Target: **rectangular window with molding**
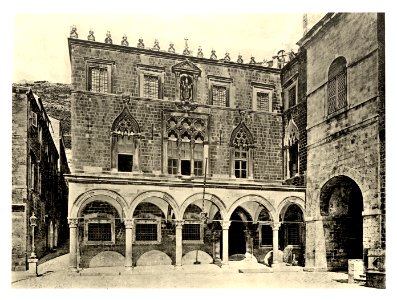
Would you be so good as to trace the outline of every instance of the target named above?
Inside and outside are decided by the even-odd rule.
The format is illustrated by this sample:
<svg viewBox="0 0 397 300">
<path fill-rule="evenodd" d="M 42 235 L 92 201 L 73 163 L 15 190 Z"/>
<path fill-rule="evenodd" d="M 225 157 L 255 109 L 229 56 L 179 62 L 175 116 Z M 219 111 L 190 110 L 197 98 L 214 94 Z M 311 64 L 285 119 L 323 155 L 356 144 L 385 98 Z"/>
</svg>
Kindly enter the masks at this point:
<svg viewBox="0 0 397 300">
<path fill-rule="evenodd" d="M 165 68 L 160 66 L 156 66 L 139 64 L 138 63 L 137 68 L 139 79 L 139 96 L 144 98 L 159 99 L 163 99 L 163 92 L 164 80 Z"/>
<path fill-rule="evenodd" d="M 85 220 L 84 227 L 84 242 L 87 244 L 115 244 L 115 224 L 114 219 L 99 219 L 95 218 L 93 219 L 89 219 Z"/>
<path fill-rule="evenodd" d="M 226 87 L 225 86 L 221 86 L 213 85 L 212 88 L 212 105 L 217 106 L 225 107 L 229 107 L 228 98 L 228 91 Z"/>
<path fill-rule="evenodd" d="M 182 233 L 182 237 L 183 241 L 202 241 L 202 231 L 201 224 L 199 223 L 185 223 L 183 226 Z"/>
<path fill-rule="evenodd" d="M 269 111 L 269 93 L 263 92 L 257 92 L 256 97 L 257 95 L 257 110 L 260 111 Z"/>
<path fill-rule="evenodd" d="M 143 89 L 143 97 L 148 98 L 159 98 L 159 78 L 158 76 L 148 75 L 145 74 L 143 78 L 144 78 Z"/>
<path fill-rule="evenodd" d="M 231 78 L 227 78 L 211 75 L 208 76 L 209 82 L 209 104 L 212 105 L 222 107 L 232 107 L 231 100 L 230 92 L 231 88 L 231 85 L 233 81 Z"/>
<path fill-rule="evenodd" d="M 159 220 L 147 220 L 139 219 L 141 220 L 136 220 L 135 227 L 134 243 L 141 244 L 156 244 L 161 243 L 161 221 Z"/>
<path fill-rule="evenodd" d="M 100 93 L 111 93 L 111 80 L 112 66 L 115 62 L 94 59 L 90 59 L 86 61 L 87 73 L 87 90 L 90 91 Z"/>
</svg>

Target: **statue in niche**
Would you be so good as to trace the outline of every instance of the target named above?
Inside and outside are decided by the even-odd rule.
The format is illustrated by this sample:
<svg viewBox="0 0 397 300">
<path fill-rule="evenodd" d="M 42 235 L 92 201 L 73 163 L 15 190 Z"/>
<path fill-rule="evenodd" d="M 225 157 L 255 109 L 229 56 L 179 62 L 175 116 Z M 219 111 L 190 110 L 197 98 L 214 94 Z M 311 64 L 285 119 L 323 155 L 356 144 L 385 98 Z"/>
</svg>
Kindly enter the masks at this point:
<svg viewBox="0 0 397 300">
<path fill-rule="evenodd" d="M 182 101 L 186 101 L 193 100 L 192 97 L 192 91 L 193 85 L 192 78 L 188 76 L 184 75 L 185 76 L 181 76 L 180 83 L 180 91 L 181 99 Z"/>
</svg>

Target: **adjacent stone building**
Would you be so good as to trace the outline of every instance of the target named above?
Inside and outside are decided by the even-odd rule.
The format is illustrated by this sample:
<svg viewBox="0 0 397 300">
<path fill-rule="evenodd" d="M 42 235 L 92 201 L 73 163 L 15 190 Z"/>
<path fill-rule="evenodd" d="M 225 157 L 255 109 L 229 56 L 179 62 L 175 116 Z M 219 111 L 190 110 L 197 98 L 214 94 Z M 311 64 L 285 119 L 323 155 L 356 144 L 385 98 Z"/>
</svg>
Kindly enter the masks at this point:
<svg viewBox="0 0 397 300">
<path fill-rule="evenodd" d="M 32 90 L 21 87 L 13 87 L 12 92 L 12 270 L 27 270 L 27 259 L 34 256 L 40 258 L 66 240 L 68 236 L 66 218 L 68 187 L 63 175 L 69 172 L 59 127 L 56 133 L 52 127 L 51 122 L 45 111 L 40 98 L 33 94 Z M 33 235 L 30 218 L 33 214 L 37 218 L 34 230 L 34 250 L 32 246 Z"/>
<path fill-rule="evenodd" d="M 305 146 L 307 154 L 306 225 L 306 243 L 305 266 L 307 270 L 346 270 L 350 259 L 364 259 L 364 263 L 367 268 L 367 281 L 370 286 L 376 283 L 384 286 L 383 276 L 385 269 L 384 259 L 385 239 L 385 115 L 384 72 L 385 68 L 384 43 L 384 14 L 370 13 L 328 13 L 298 42 L 301 54 L 305 53 L 307 63 L 304 72 L 306 77 L 307 129 L 307 141 Z M 284 95 L 288 94 L 288 90 L 284 90 Z M 290 72 L 285 69 L 284 75 Z"/>
<path fill-rule="evenodd" d="M 274 251 L 273 258 L 268 260 L 270 250 L 284 250 L 289 245 L 291 262 L 304 265 L 305 205 L 305 188 L 284 184 L 282 140 L 283 134 L 280 69 L 256 63 L 254 57 L 246 64 L 240 56 L 234 63 L 226 52 L 224 59 L 218 59 L 214 49 L 209 59 L 204 57 L 200 48 L 195 56 L 186 44 L 183 54 L 177 54 L 172 44 L 164 52 L 157 41 L 149 48 L 140 39 L 136 48 L 128 45 L 127 37 L 123 37 L 120 45 L 114 45 L 109 32 L 104 42 L 96 41 L 92 30 L 86 40 L 79 39 L 74 27 L 68 41 L 72 76 L 72 173 L 68 176 L 69 188 L 70 265 L 74 268 L 110 265 L 123 265 L 127 267 L 157 264 L 179 265 L 199 263 L 213 263 L 228 265 L 229 259 L 261 262 L 277 264 L 283 260 L 281 253 Z"/>
</svg>

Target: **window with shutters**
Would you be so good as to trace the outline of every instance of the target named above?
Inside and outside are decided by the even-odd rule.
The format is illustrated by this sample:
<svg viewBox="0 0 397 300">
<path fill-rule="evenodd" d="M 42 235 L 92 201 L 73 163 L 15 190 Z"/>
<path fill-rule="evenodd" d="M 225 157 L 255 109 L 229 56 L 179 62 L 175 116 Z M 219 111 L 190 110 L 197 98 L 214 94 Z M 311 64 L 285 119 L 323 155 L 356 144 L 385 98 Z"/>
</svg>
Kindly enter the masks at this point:
<svg viewBox="0 0 397 300">
<path fill-rule="evenodd" d="M 347 63 L 345 57 L 339 57 L 333 61 L 329 69 L 328 74 L 328 100 L 327 102 L 328 114 L 331 114 L 347 106 L 347 66 L 346 68 Z"/>
</svg>

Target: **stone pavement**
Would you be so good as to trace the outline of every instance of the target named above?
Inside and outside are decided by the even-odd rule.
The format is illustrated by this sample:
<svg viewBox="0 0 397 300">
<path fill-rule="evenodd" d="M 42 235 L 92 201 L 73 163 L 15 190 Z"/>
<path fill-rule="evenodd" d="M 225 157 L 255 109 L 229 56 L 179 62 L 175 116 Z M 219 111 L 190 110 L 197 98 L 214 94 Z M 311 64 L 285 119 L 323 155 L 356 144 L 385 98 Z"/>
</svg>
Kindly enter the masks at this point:
<svg viewBox="0 0 397 300">
<path fill-rule="evenodd" d="M 12 272 L 12 288 L 19 288 L 314 288 L 369 289 L 359 284 L 347 284 L 347 274 L 334 272 L 320 273 L 304 272 L 300 269 L 289 269 L 294 271 L 275 272 L 263 265 L 244 265 L 240 262 L 230 262 L 229 268 L 221 268 L 215 265 L 194 265 L 178 267 L 171 266 L 137 267 L 131 270 L 127 270 L 123 267 L 90 268 L 74 272 L 68 271 L 68 255 L 63 255 L 38 266 L 39 277 L 33 277 L 26 272 Z"/>
</svg>

